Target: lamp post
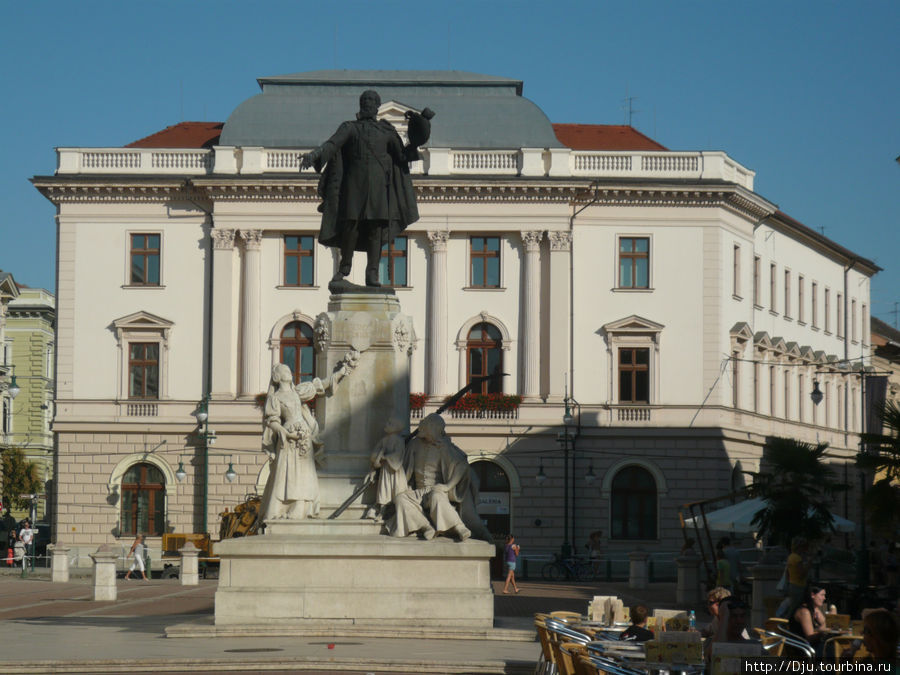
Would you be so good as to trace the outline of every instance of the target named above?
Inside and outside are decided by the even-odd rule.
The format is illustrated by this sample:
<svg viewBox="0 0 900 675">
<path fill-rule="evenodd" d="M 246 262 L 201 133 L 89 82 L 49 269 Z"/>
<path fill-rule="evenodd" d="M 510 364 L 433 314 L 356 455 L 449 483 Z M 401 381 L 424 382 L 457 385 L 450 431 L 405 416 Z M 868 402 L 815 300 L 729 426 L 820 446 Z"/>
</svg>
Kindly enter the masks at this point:
<svg viewBox="0 0 900 675">
<path fill-rule="evenodd" d="M 209 481 L 209 443 L 214 442 L 215 434 L 213 431 L 211 437 L 208 428 L 208 397 L 204 396 L 192 414 L 196 419 L 199 425 L 198 432 L 198 438 L 201 442 L 202 446 L 203 460 L 202 511 L 201 530 L 204 534 L 208 532 L 207 521 Z"/>
<path fill-rule="evenodd" d="M 16 369 L 14 365 L 10 364 L 11 373 L 9 377 L 8 381 L 0 381 L 0 391 L 6 391 L 11 399 L 15 399 L 21 391 L 17 383 L 14 369 Z"/>
<path fill-rule="evenodd" d="M 860 485 L 860 538 L 857 556 L 857 583 L 861 588 L 869 586 L 869 568 L 868 551 L 866 545 L 867 536 L 864 503 L 866 491 L 866 476 L 864 470 L 860 469 L 859 473 Z M 860 395 L 861 399 L 860 412 L 860 435 L 859 446 L 860 454 L 865 454 L 868 450 L 862 436 L 867 432 L 866 385 L 867 376 L 887 375 L 891 373 L 885 372 L 867 371 L 861 368 L 858 372 L 847 373 L 860 376 Z M 817 407 L 823 400 L 824 396 L 820 389 L 818 380 L 814 380 L 810 398 Z M 845 426 L 849 426 L 846 419 L 845 414 Z"/>
<path fill-rule="evenodd" d="M 574 466 L 570 467 L 570 450 L 574 450 L 574 442 L 577 437 L 579 428 L 572 429 L 576 422 L 573 412 L 576 406 L 579 410 L 577 423 L 580 427 L 580 405 L 566 393 L 564 400 L 565 407 L 563 419 L 564 430 L 557 437 L 557 442 L 562 443 L 564 454 L 564 502 L 563 509 L 564 531 L 564 540 L 561 547 L 561 553 L 564 559 L 572 556 L 572 511 L 570 507 L 574 507 L 574 494 L 570 503 L 570 491 L 574 481 L 570 473 Z"/>
</svg>

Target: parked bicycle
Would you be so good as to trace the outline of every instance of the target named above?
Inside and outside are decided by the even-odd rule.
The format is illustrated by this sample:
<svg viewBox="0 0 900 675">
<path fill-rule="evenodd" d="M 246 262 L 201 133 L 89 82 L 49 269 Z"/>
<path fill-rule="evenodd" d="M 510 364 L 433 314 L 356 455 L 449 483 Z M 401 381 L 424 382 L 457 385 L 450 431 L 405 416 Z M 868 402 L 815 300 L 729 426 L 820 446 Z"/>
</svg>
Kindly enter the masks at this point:
<svg viewBox="0 0 900 675">
<path fill-rule="evenodd" d="M 595 577 L 595 571 L 591 561 L 574 558 L 566 558 L 564 559 L 557 555 L 554 560 L 545 564 L 542 570 L 542 579 L 550 581 L 559 581 L 564 579 L 568 580 L 581 581 L 590 580 Z"/>
</svg>

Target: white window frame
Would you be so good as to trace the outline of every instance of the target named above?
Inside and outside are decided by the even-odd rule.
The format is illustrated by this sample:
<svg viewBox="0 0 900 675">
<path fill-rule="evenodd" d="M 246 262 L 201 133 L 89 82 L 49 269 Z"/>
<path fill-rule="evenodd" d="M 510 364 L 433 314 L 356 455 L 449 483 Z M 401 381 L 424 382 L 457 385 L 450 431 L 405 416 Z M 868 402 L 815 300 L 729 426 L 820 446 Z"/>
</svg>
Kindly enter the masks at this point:
<svg viewBox="0 0 900 675">
<path fill-rule="evenodd" d="M 636 315 L 631 316 L 606 324 L 602 328 L 602 332 L 606 336 L 609 379 L 608 387 L 611 405 L 619 407 L 634 407 L 658 404 L 660 388 L 660 335 L 665 326 Z M 649 348 L 649 400 L 646 404 L 638 403 L 619 402 L 619 384 L 618 353 L 621 348 Z"/>
<path fill-rule="evenodd" d="M 164 262 L 165 258 L 165 238 L 163 230 L 156 228 L 135 228 L 126 231 L 125 252 L 125 264 L 123 288 L 139 290 L 144 289 L 152 290 L 165 288 Z M 160 237 L 159 256 L 159 285 L 139 284 L 133 284 L 131 281 L 131 238 L 134 235 L 157 235 Z"/>
<path fill-rule="evenodd" d="M 165 400 L 169 399 L 168 355 L 171 331 L 174 326 L 173 322 L 145 311 L 141 311 L 113 321 L 119 353 L 118 364 L 118 383 L 117 400 L 130 402 L 128 381 L 129 352 L 131 343 L 157 343 L 159 347 L 159 395 L 157 400 Z"/>
<path fill-rule="evenodd" d="M 638 293 L 645 293 L 654 291 L 654 238 L 652 233 L 621 233 L 616 235 L 615 242 L 614 278 L 612 288 L 615 292 Z M 648 287 L 634 288 L 620 286 L 620 240 L 626 238 L 635 239 L 639 238 L 648 240 Z"/>
</svg>

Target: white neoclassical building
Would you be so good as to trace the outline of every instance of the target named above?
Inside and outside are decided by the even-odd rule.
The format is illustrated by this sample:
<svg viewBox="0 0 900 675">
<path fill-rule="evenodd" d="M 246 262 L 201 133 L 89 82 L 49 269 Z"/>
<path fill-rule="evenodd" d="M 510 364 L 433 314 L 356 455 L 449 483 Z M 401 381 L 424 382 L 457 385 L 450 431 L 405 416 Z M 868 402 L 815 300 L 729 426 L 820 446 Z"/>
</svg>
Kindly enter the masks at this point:
<svg viewBox="0 0 900 675">
<path fill-rule="evenodd" d="M 552 124 L 515 80 L 459 72 L 325 71 L 259 79 L 261 93 L 240 105 L 224 124 L 181 123 L 122 148 L 58 148 L 56 172 L 32 181 L 58 208 L 58 307 L 56 537 L 85 550 L 146 531 L 155 546 L 162 531 L 218 531 L 218 514 L 261 487 L 265 479 L 258 395 L 265 391 L 273 363 L 288 362 L 298 379 L 317 373 L 316 316 L 326 310 L 336 256 L 315 242 L 320 220 L 316 173 L 298 170 L 300 154 L 327 139 L 341 121 L 354 118 L 360 91 L 373 87 L 382 95 L 381 115 L 403 132 L 405 110 L 434 108 L 432 138 L 412 170 L 421 217 L 382 255 L 381 280 L 394 286 L 404 312 L 413 317 L 416 341 L 411 356 L 411 389 L 428 413 L 475 376 L 503 368 L 502 393 L 522 397 L 513 409 L 446 412 L 449 433 L 469 455 L 482 480 L 482 514 L 494 533 L 514 532 L 531 550 L 556 550 L 566 540 L 582 548 L 590 532 L 601 530 L 607 551 L 676 550 L 681 538 L 677 513 L 680 504 L 727 493 L 757 467 L 768 435 L 829 442 L 837 469 L 846 472 L 857 447 L 861 415 L 859 366 L 869 359 L 869 288 L 877 266 L 793 219 L 753 190 L 754 173 L 723 152 L 672 152 L 627 126 Z M 206 427 L 191 415 L 208 399 Z M 816 382 L 825 398 L 818 407 L 809 399 Z M 856 517 L 852 497 L 836 510 Z"/>
</svg>

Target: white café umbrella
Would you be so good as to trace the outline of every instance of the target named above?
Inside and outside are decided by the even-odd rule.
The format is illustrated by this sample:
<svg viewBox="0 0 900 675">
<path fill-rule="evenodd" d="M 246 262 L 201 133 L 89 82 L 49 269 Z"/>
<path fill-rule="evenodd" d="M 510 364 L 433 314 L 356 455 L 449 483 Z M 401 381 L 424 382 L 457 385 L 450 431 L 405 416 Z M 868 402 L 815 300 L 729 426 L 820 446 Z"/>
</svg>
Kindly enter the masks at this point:
<svg viewBox="0 0 900 675">
<path fill-rule="evenodd" d="M 729 506 L 706 513 L 705 518 L 710 530 L 723 532 L 750 533 L 757 530 L 757 526 L 752 523 L 756 513 L 765 508 L 766 501 L 759 498 L 752 498 Z M 832 513 L 834 527 L 839 532 L 853 532 L 857 529 L 855 523 Z M 695 519 L 699 528 L 704 526 L 704 517 L 699 515 L 685 519 L 686 526 L 693 527 Z"/>
</svg>

